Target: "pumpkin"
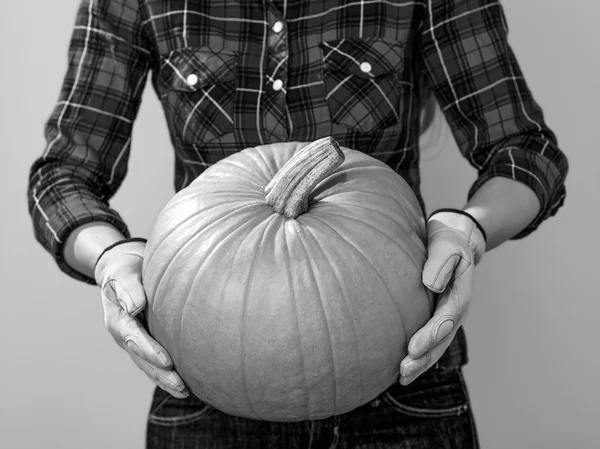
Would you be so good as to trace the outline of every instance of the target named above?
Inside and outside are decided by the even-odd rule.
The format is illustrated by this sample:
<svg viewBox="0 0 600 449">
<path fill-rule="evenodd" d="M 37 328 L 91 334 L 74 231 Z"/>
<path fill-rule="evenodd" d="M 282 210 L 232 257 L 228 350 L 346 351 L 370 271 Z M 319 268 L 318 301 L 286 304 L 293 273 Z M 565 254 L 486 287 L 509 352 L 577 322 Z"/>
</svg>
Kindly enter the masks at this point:
<svg viewBox="0 0 600 449">
<path fill-rule="evenodd" d="M 245 149 L 214 164 L 168 202 L 153 224 L 146 246 L 143 268 L 143 282 L 149 304 L 146 313 L 149 332 L 171 355 L 176 370 L 197 397 L 219 410 L 232 415 L 268 421 L 295 421 L 324 418 L 348 412 L 373 399 L 398 380 L 400 361 L 407 353 L 408 338 L 430 318 L 434 301 L 420 280 L 425 258 L 425 221 L 416 196 L 404 179 L 385 164 L 359 151 L 342 148 L 330 137 L 310 143 L 279 143 Z"/>
</svg>

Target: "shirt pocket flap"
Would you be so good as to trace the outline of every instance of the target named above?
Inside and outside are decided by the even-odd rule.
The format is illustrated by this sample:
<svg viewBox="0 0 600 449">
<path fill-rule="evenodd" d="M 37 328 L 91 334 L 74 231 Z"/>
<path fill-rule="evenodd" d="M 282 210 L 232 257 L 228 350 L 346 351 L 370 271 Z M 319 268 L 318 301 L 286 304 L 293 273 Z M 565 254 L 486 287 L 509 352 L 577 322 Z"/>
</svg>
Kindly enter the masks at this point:
<svg viewBox="0 0 600 449">
<path fill-rule="evenodd" d="M 404 45 L 399 42 L 392 42 L 379 39 L 341 39 L 343 40 L 322 42 L 320 45 L 323 53 L 324 65 L 324 70 L 345 72 L 365 79 L 374 78 L 394 72 L 399 73 L 403 71 L 404 65 Z"/>
<path fill-rule="evenodd" d="M 211 85 L 228 82 L 235 80 L 236 52 L 224 49 L 217 51 L 212 50 L 207 47 L 185 47 L 171 51 L 167 57 L 163 58 L 162 67 L 160 71 L 160 78 L 167 88 L 172 89 L 193 92 Z"/>
</svg>

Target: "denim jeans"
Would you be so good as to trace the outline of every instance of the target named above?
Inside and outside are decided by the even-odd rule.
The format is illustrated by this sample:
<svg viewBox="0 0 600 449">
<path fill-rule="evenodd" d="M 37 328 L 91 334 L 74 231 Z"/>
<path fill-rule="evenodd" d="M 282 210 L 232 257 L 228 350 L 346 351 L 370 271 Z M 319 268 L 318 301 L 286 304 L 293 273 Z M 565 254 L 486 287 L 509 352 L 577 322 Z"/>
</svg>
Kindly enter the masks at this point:
<svg viewBox="0 0 600 449">
<path fill-rule="evenodd" d="M 198 449 L 202 448 L 269 449 L 281 448 L 300 449 L 343 449 L 350 448 L 373 449 L 419 449 L 424 448 L 447 449 L 478 449 L 477 434 L 461 367 L 467 362 L 465 334 L 461 329 L 444 355 L 435 365 L 407 387 L 396 383 L 372 401 L 348 413 L 321 420 L 288 423 L 253 420 L 231 416 L 221 412 L 204 403 L 193 395 L 183 400 L 177 399 L 157 387 L 155 392 L 148 419 L 147 436 L 147 449 Z"/>
</svg>

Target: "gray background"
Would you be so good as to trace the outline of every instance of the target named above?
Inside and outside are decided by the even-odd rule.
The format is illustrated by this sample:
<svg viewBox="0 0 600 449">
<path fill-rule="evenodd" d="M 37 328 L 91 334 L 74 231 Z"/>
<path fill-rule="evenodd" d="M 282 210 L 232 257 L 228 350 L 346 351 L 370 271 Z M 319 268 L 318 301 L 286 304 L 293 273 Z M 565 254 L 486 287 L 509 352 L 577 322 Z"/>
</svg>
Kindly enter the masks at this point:
<svg viewBox="0 0 600 449">
<path fill-rule="evenodd" d="M 598 27 L 600 4 L 591 1 L 569 2 L 558 0 L 504 0 L 512 43 L 528 81 L 571 164 L 566 206 L 535 233 L 523 241 L 507 243 L 486 255 L 477 272 L 474 298 L 466 324 L 471 361 L 465 369 L 483 448 L 597 448 L 600 434 L 598 405 L 600 401 L 598 331 L 600 304 L 598 263 L 599 184 L 598 117 L 600 67 Z M 54 104 L 66 66 L 66 49 L 78 1 L 6 1 L 0 19 L 1 71 L 0 134 L 3 143 L 0 275 L 3 288 L 0 318 L 0 448 L 142 448 L 146 416 L 154 386 L 114 343 L 105 328 L 97 288 L 74 281 L 59 272 L 50 258 L 34 240 L 26 206 L 26 184 L 30 163 L 44 150 L 43 125 Z M 135 129 L 129 176 L 111 204 L 124 216 L 134 235 L 146 237 L 152 220 L 172 194 L 173 157 L 162 113 L 152 90 L 148 87 Z M 423 151 L 424 194 L 430 211 L 437 207 L 461 207 L 475 172 L 460 155 L 443 119 L 433 134 L 423 136 L 429 143 Z"/>
</svg>

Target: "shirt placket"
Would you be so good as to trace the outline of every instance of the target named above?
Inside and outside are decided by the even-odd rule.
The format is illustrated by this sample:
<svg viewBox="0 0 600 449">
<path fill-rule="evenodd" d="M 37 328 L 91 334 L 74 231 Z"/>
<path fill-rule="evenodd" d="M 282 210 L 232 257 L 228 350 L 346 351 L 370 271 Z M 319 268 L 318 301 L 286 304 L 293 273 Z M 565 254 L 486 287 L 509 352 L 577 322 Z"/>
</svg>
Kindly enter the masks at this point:
<svg viewBox="0 0 600 449">
<path fill-rule="evenodd" d="M 282 12 L 271 2 L 267 2 L 267 49 L 268 53 L 267 60 L 267 68 L 264 81 L 265 90 L 264 107 L 264 126 L 271 142 L 288 141 L 291 133 L 291 122 L 286 99 L 288 83 L 288 61 L 289 57 L 288 34 L 288 27 Z"/>
</svg>

